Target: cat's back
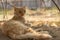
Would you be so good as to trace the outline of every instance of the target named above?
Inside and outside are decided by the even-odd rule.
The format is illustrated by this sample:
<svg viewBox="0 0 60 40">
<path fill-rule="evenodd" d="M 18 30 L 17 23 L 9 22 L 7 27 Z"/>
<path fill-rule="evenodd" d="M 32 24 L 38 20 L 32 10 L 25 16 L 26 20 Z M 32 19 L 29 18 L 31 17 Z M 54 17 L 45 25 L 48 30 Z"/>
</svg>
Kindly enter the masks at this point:
<svg viewBox="0 0 60 40">
<path fill-rule="evenodd" d="M 26 30 L 27 32 L 27 28 L 29 27 L 24 27 L 26 26 L 22 23 L 18 21 L 12 20 L 5 22 L 2 28 L 3 33 L 8 35 L 9 33 L 18 34 L 23 34 Z"/>
</svg>

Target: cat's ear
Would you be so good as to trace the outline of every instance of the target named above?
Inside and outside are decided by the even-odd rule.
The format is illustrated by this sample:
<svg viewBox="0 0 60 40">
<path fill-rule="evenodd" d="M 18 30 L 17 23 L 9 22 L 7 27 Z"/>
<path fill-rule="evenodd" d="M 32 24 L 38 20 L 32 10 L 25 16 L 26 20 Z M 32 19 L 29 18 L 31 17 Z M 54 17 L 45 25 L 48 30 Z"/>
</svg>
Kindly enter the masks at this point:
<svg viewBox="0 0 60 40">
<path fill-rule="evenodd" d="M 23 6 L 23 8 L 26 8 L 26 6 Z"/>
<path fill-rule="evenodd" d="M 15 5 L 13 8 L 14 8 L 14 12 L 15 11 L 18 9 Z"/>
</svg>

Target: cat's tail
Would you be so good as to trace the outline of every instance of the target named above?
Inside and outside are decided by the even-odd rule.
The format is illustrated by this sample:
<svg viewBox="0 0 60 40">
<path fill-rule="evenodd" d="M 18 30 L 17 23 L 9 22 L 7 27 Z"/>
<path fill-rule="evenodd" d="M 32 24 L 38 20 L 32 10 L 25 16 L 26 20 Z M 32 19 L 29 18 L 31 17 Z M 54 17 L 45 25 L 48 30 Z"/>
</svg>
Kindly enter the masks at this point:
<svg viewBox="0 0 60 40">
<path fill-rule="evenodd" d="M 37 34 L 31 33 L 27 33 L 25 34 L 20 35 L 16 35 L 13 37 L 11 38 L 14 39 L 12 38 L 17 39 L 29 39 L 27 38 L 31 39 L 35 39 L 44 40 L 51 40 L 52 38 L 52 36 L 48 34 Z"/>
</svg>

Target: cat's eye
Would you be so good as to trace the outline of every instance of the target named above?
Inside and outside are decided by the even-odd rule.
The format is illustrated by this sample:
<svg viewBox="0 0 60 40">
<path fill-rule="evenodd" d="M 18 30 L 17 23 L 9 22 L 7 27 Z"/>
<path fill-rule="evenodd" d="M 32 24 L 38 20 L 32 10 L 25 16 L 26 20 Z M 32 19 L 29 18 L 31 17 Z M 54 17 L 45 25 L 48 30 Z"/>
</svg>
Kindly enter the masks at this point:
<svg viewBox="0 0 60 40">
<path fill-rule="evenodd" d="M 24 12 L 26 12 L 25 9 Z"/>
<path fill-rule="evenodd" d="M 22 11 L 19 11 L 19 13 L 22 13 Z"/>
</svg>

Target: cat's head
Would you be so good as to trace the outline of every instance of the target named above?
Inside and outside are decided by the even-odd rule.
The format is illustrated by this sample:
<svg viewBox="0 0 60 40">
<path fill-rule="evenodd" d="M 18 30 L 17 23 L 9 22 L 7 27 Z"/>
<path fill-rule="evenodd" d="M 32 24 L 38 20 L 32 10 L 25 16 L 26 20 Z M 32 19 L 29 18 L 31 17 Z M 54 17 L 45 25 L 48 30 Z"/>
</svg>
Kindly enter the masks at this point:
<svg viewBox="0 0 60 40">
<path fill-rule="evenodd" d="M 19 7 L 21 8 L 15 7 L 14 8 L 14 14 L 18 16 L 24 16 L 24 15 L 26 12 L 26 8 L 24 7 Z"/>
</svg>

